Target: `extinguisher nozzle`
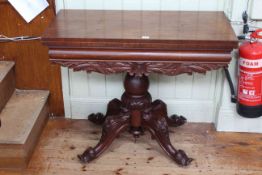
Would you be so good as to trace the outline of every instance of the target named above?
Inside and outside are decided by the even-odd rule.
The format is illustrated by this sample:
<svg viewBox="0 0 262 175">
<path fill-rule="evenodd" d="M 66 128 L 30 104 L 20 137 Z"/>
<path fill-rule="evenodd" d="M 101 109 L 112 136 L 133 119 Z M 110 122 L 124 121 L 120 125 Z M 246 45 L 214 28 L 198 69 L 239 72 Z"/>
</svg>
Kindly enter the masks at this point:
<svg viewBox="0 0 262 175">
<path fill-rule="evenodd" d="M 238 37 L 238 40 L 245 40 L 246 38 L 246 36 L 244 35 L 240 35 L 236 37 Z"/>
</svg>

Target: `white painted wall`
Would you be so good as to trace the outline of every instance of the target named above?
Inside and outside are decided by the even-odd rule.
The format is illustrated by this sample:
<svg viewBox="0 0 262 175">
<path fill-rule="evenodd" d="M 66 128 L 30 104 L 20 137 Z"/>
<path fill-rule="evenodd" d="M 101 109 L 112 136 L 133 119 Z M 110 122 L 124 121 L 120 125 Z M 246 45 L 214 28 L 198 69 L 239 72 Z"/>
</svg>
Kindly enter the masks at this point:
<svg viewBox="0 0 262 175">
<path fill-rule="evenodd" d="M 220 131 L 243 132 L 247 132 L 262 133 L 262 117 L 253 119 L 244 118 L 237 114 L 236 109 L 236 105 L 230 101 L 230 91 L 229 86 L 225 78 L 222 87 L 221 101 L 219 102 L 215 124 L 217 130 Z M 250 0 L 247 5 L 248 0 L 231 0 L 230 9 L 231 13 L 227 13 L 232 22 L 232 25 L 236 33 L 237 34 L 241 34 L 242 30 L 242 25 L 239 25 L 239 21 L 241 21 L 241 15 L 244 10 L 248 9 L 248 15 L 252 11 L 251 6 L 254 0 Z M 232 55 L 232 60 L 229 69 L 230 72 L 235 85 L 236 87 L 237 83 L 238 63 L 237 64 L 238 56 L 238 52 L 239 51 L 235 50 Z M 258 27 L 262 28 L 262 21 L 254 21 L 248 25 L 254 30 Z M 258 12 L 262 14 L 262 11 Z M 253 27 L 253 28 L 251 26 L 255 26 Z"/>
<path fill-rule="evenodd" d="M 190 121 L 201 122 L 214 122 L 214 109 L 217 78 L 219 74 L 215 71 L 206 73 L 206 75 L 194 74 L 193 76 L 183 75 L 172 77 L 154 74 L 150 76 L 150 87 L 149 91 L 154 99 L 160 98 L 166 102 L 168 106 L 169 114 L 177 113 L 178 114 L 182 114 L 188 117 Z M 120 74 L 105 76 L 97 73 L 87 74 L 84 72 L 73 72 L 64 67 L 62 70 L 63 78 L 64 95 L 66 104 L 66 116 L 74 118 L 85 118 L 89 113 L 101 111 L 101 112 L 105 112 L 107 102 L 115 97 L 120 98 L 124 90 L 123 89 L 122 82 L 124 75 Z M 217 84 L 221 84 L 221 82 Z"/>
<path fill-rule="evenodd" d="M 231 98 L 228 92 L 227 83 L 225 82 L 223 72 L 220 70 L 209 72 L 205 75 L 195 74 L 193 76 L 181 75 L 175 77 L 171 77 L 151 74 L 150 79 L 151 82 L 150 91 L 154 99 L 161 98 L 167 103 L 169 115 L 174 113 L 184 115 L 192 122 L 214 122 L 219 130 L 225 130 L 224 123 L 229 121 L 223 120 L 223 113 L 226 105 L 231 111 L 235 111 L 235 105 L 227 101 Z M 105 112 L 107 102 L 111 99 L 117 97 L 119 98 L 123 92 L 122 82 L 124 75 L 120 74 L 106 76 L 95 73 L 87 74 L 84 72 L 73 72 L 66 68 L 62 68 L 64 101 L 66 117 L 71 118 L 86 118 L 89 113 L 96 112 Z M 234 21 L 241 21 L 241 15 L 246 6 L 247 0 L 79 0 L 75 1 L 71 0 L 56 0 L 57 12 L 61 9 L 105 9 L 128 10 L 192 10 L 196 11 L 200 10 L 211 11 L 224 11 L 228 17 Z M 241 28 L 235 24 L 234 28 L 237 33 L 241 32 Z M 236 59 L 233 59 L 231 65 L 232 71 L 232 65 L 236 65 Z M 234 118 L 236 114 L 234 112 L 229 115 Z M 226 128 L 231 127 L 229 124 Z M 236 24 L 239 22 L 233 22 Z"/>
<path fill-rule="evenodd" d="M 229 0 L 56 0 L 57 12 L 61 9 L 103 9 L 126 10 L 202 10 L 213 11 L 218 10 L 223 11 L 225 3 L 225 2 Z"/>
</svg>

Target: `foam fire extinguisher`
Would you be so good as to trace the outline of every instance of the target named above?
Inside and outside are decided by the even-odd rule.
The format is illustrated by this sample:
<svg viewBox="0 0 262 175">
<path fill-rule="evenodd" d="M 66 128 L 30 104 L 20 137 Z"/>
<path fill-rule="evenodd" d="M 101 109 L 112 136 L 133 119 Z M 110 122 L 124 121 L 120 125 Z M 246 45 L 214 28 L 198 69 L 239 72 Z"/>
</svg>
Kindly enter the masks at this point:
<svg viewBox="0 0 262 175">
<path fill-rule="evenodd" d="M 239 71 L 238 84 L 237 107 L 237 111 L 241 116 L 249 118 L 254 118 L 262 116 L 262 90 L 261 92 L 262 86 L 262 43 L 257 39 L 262 39 L 262 28 L 252 33 L 250 37 L 251 37 L 251 41 L 247 41 L 242 44 L 239 49 L 239 53 L 240 57 L 239 62 Z"/>
</svg>

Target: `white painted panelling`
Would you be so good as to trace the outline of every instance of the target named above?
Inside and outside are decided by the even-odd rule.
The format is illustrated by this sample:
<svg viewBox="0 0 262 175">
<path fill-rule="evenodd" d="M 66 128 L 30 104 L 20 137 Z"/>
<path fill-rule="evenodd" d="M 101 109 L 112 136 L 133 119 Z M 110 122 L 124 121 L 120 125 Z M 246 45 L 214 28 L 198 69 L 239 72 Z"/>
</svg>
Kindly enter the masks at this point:
<svg viewBox="0 0 262 175">
<path fill-rule="evenodd" d="M 123 6 L 123 10 L 142 10 L 142 0 L 122 0 Z"/>
<path fill-rule="evenodd" d="M 232 15 L 233 4 L 233 0 L 224 0 L 224 12 L 229 19 L 231 19 Z"/>
<path fill-rule="evenodd" d="M 142 0 L 142 10 L 160 10 L 161 8 L 161 2 L 163 1 L 159 0 Z"/>
<path fill-rule="evenodd" d="M 175 82 L 175 76 L 171 76 L 159 75 L 159 79 L 158 82 L 159 86 L 159 90 L 160 90 L 158 94 L 159 98 L 164 99 L 168 99 L 173 98 L 174 100 L 175 96 L 175 87 L 176 89 Z"/>
<path fill-rule="evenodd" d="M 225 3 L 226 0 L 220 0 L 218 1 L 217 2 L 217 9 L 216 10 L 220 11 L 224 11 L 225 9 L 225 5 L 226 1 Z"/>
<path fill-rule="evenodd" d="M 106 96 L 106 83 L 105 81 L 106 79 L 104 75 L 97 73 L 90 73 L 89 76 L 89 96 L 92 97 L 98 97 L 102 98 Z M 119 81 L 121 81 L 120 79 Z"/>
<path fill-rule="evenodd" d="M 230 5 L 230 4 L 232 0 L 79 0 L 75 1 L 71 0 L 56 0 L 57 10 L 65 8 L 68 9 L 101 9 L 124 10 L 191 10 L 195 11 L 199 10 L 210 11 L 218 10 L 223 11 L 225 6 L 225 3 Z M 242 0 L 240 1 L 244 1 L 246 0 Z M 228 8 L 231 9 L 231 7 Z"/>
<path fill-rule="evenodd" d="M 109 10 L 119 10 L 123 9 L 123 1 L 121 0 L 104 0 L 104 9 Z"/>
<path fill-rule="evenodd" d="M 262 1 L 260 0 L 252 0 L 252 2 L 250 4 L 250 15 L 251 19 L 262 20 L 262 11 L 261 13 Z"/>
<path fill-rule="evenodd" d="M 70 94 L 71 96 L 79 98 L 84 96 L 87 97 L 89 96 L 89 77 L 87 73 L 83 71 L 75 72 L 74 72 L 71 70 L 69 70 L 69 74 L 70 88 Z"/>
<path fill-rule="evenodd" d="M 183 75 L 179 75 L 175 77 L 176 83 L 175 94 L 175 98 L 180 99 L 191 99 L 192 97 L 192 92 L 193 80 L 193 76 L 192 76 L 185 74 L 181 74 Z"/>
<path fill-rule="evenodd" d="M 63 67 L 61 68 L 62 84 L 63 97 L 64 103 L 65 117 L 67 118 L 71 118 L 72 116 L 72 115 L 71 108 L 72 110 L 71 101 L 71 97 L 70 90 L 71 92 L 70 88 L 71 90 L 69 79 L 69 70 L 67 68 Z"/>
<path fill-rule="evenodd" d="M 215 89 L 214 94 L 215 92 L 214 97 L 214 110 L 213 117 L 214 117 L 213 119 L 214 123 L 217 123 L 218 117 L 217 118 L 221 105 L 223 88 L 223 84 L 225 77 L 223 73 L 223 72 L 222 68 L 221 70 L 218 70 L 216 76 Z"/>
<path fill-rule="evenodd" d="M 72 118 L 77 119 L 87 119 L 87 116 L 92 113 L 96 113 L 99 112 L 105 113 L 106 111 L 107 101 L 108 103 L 109 99 L 89 98 L 71 98 L 72 112 Z"/>
<path fill-rule="evenodd" d="M 179 100 L 171 99 L 173 100 L 164 99 L 164 100 L 167 105 L 168 111 L 168 115 L 176 114 L 185 116 L 190 122 L 203 122 L 212 123 L 213 121 L 212 114 L 214 111 L 214 102 L 209 100 Z"/>
<path fill-rule="evenodd" d="M 216 125 L 217 132 L 218 131 L 237 132 L 247 132 L 258 133 L 262 133 L 262 117 L 253 119 L 245 118 L 237 114 L 235 105 L 233 104 L 231 104 L 227 106 L 228 107 L 222 106 L 219 112 L 219 116 Z"/>
<path fill-rule="evenodd" d="M 215 0 L 199 0 L 199 10 L 204 11 L 212 11 L 219 10 L 220 7 L 218 5 L 219 1 Z"/>
<path fill-rule="evenodd" d="M 149 91 L 153 99 L 157 99 L 157 98 L 159 94 L 159 82 L 158 84 L 159 80 L 159 75 L 155 74 L 151 74 L 149 77 L 150 83 Z"/>
<path fill-rule="evenodd" d="M 208 93 L 210 94 L 208 96 L 210 97 L 207 99 L 211 100 L 214 99 L 216 100 L 215 96 L 216 92 L 216 87 L 217 79 L 218 77 L 216 76 L 220 73 L 219 70 L 217 71 L 211 71 L 211 79 L 209 91 Z"/>
<path fill-rule="evenodd" d="M 233 21 L 242 21 L 242 15 L 243 11 L 247 10 L 247 1 L 249 0 L 231 0 L 233 1 L 232 6 L 231 14 L 232 13 L 230 20 L 231 19 Z"/>
<path fill-rule="evenodd" d="M 114 75 L 110 75 L 106 76 L 106 81 L 105 79 L 106 87 L 106 97 L 116 98 L 120 98 L 123 92 L 124 92 L 123 83 L 123 74 L 112 74 Z"/>
<path fill-rule="evenodd" d="M 194 74 L 193 81 L 192 94 L 192 98 L 195 99 L 209 99 L 209 91 L 211 84 L 212 74 L 213 73 L 209 72 L 205 75 L 199 74 Z"/>
<path fill-rule="evenodd" d="M 188 11 L 197 10 L 199 9 L 199 0 L 181 0 L 180 9 L 180 10 L 184 11 Z"/>
<path fill-rule="evenodd" d="M 85 5 L 80 8 L 82 9 L 104 9 L 104 0 L 83 0 L 85 1 Z M 72 3 L 78 3 L 78 0 L 76 1 L 69 0 L 67 1 L 72 1 Z M 69 5 L 68 7 L 70 7 Z"/>
<path fill-rule="evenodd" d="M 161 10 L 180 10 L 180 6 L 181 2 L 180 1 L 182 0 L 162 0 L 161 6 Z"/>
<path fill-rule="evenodd" d="M 193 79 L 192 97 L 194 99 L 210 99 L 210 100 L 214 99 L 215 87 L 216 77 L 217 71 L 209 71 L 211 72 L 207 72 L 206 75 L 200 74 L 194 74 Z"/>
<path fill-rule="evenodd" d="M 215 95 L 215 85 L 211 85 L 211 83 L 216 84 L 216 71 L 208 73 L 207 75 L 201 75 L 195 74 L 194 76 L 184 75 L 180 75 L 176 77 L 160 75 L 154 74 L 150 75 L 150 88 L 149 90 L 154 100 L 159 98 L 164 100 L 167 103 L 169 116 L 174 113 L 187 116 L 189 121 L 196 122 L 212 122 L 214 118 L 215 103 L 214 99 Z M 72 107 L 65 116 L 70 116 L 70 111 L 73 118 L 84 118 L 89 114 L 93 112 L 105 112 L 106 108 L 107 102 L 114 98 L 120 98 L 124 90 L 123 87 L 123 74 L 118 74 L 106 76 L 96 73 L 87 74 L 83 72 L 77 72 L 69 71 L 70 89 L 63 88 L 71 93 L 64 93 L 71 97 L 64 98 L 70 101 L 65 107 Z"/>
<path fill-rule="evenodd" d="M 64 8 L 67 9 L 80 9 L 86 6 L 86 1 L 88 0 L 77 0 L 77 4 L 76 2 L 75 4 L 76 1 L 68 0 L 63 0 L 64 2 Z"/>
<path fill-rule="evenodd" d="M 62 0 L 55 0 L 56 9 L 56 13 L 60 12 L 59 11 L 59 10 L 64 9 L 65 9 L 64 5 L 64 1 Z"/>
</svg>

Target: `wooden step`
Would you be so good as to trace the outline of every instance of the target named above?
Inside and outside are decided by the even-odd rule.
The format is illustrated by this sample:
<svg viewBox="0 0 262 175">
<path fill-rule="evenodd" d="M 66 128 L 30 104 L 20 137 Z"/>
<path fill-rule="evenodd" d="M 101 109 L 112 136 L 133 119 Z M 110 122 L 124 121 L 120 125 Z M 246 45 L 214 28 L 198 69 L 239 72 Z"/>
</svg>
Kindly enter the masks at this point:
<svg viewBox="0 0 262 175">
<path fill-rule="evenodd" d="M 14 67 L 15 63 L 10 61 L 0 61 L 0 112 L 4 107 L 9 99 L 13 93 L 15 88 L 15 82 Z"/>
<path fill-rule="evenodd" d="M 3 110 L 0 115 L 2 121 L 2 125 L 0 129 L 0 169 L 22 169 L 26 167 L 29 161 L 35 147 L 38 139 L 46 123 L 48 116 L 48 107 L 47 100 L 49 95 L 49 91 L 33 90 L 15 90 L 15 91 Z"/>
</svg>

